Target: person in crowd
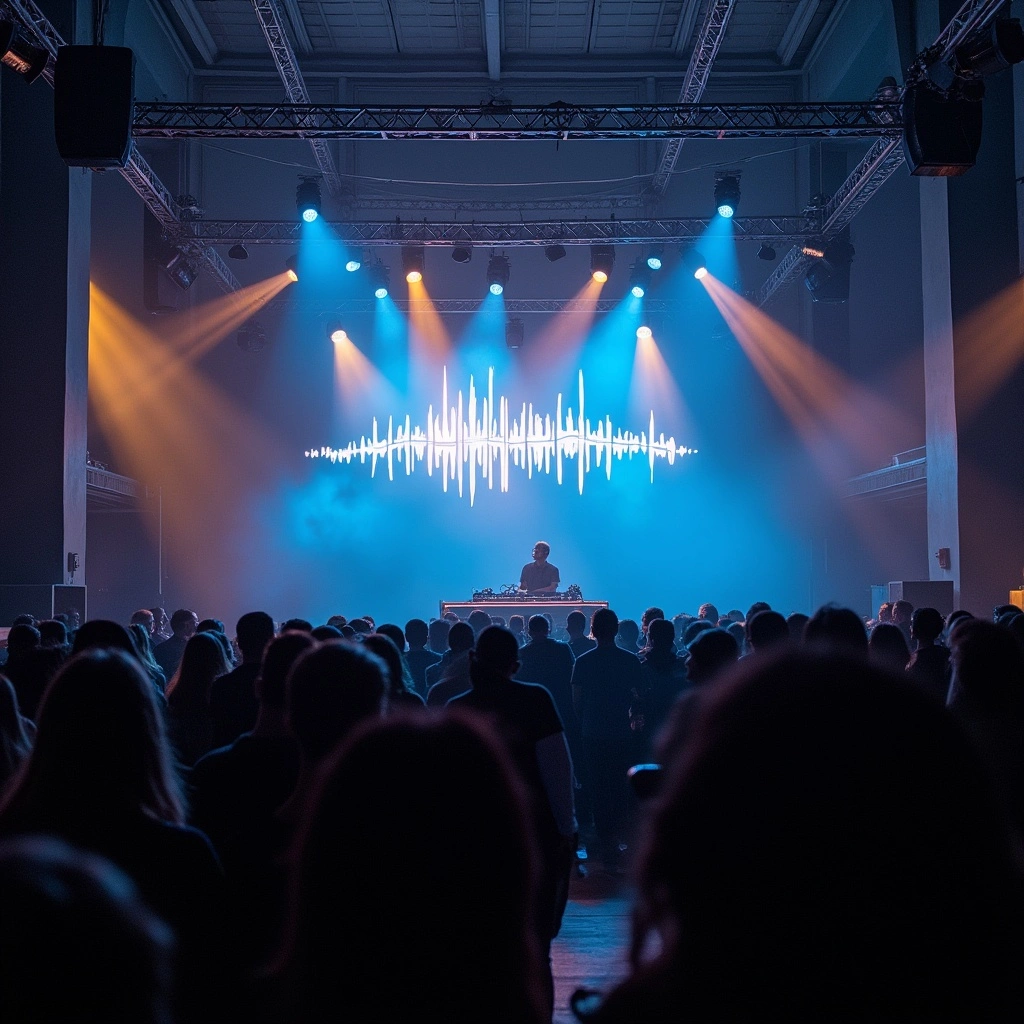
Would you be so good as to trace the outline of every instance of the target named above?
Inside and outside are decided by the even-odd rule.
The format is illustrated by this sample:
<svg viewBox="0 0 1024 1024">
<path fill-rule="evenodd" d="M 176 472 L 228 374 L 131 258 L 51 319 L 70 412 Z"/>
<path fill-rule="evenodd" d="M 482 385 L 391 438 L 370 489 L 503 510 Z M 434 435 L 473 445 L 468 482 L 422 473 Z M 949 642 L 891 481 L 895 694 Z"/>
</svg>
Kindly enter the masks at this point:
<svg viewBox="0 0 1024 1024">
<path fill-rule="evenodd" d="M 751 654 L 763 654 L 779 645 L 790 643 L 790 631 L 786 620 L 780 613 L 767 608 L 761 608 L 753 613 L 744 623 L 746 653 Z"/>
<path fill-rule="evenodd" d="M 712 626 L 716 626 L 720 617 L 719 611 L 715 605 L 707 601 L 698 608 L 698 619 L 709 622 Z"/>
<path fill-rule="evenodd" d="M 428 650 L 440 659 L 448 650 L 448 636 L 452 623 L 446 618 L 439 618 L 431 621 L 428 626 Z M 425 672 L 424 674 L 424 685 L 425 683 Z"/>
<path fill-rule="evenodd" d="M 596 645 L 596 641 L 586 635 L 587 625 L 587 619 L 582 611 L 574 610 L 567 615 L 566 622 L 566 630 L 569 638 L 568 645 L 574 657 L 577 658 L 582 654 L 594 649 Z"/>
<path fill-rule="evenodd" d="M 642 614 L 640 626 L 640 637 L 638 643 L 641 652 L 648 647 L 648 629 L 650 622 L 656 619 L 664 619 L 665 615 L 662 608 L 655 606 L 649 606 Z"/>
<path fill-rule="evenodd" d="M 521 653 L 511 632 L 501 627 L 490 627 L 481 634 L 470 657 L 471 691 L 449 701 L 448 708 L 469 710 L 487 716 L 502 740 L 527 790 L 535 838 L 540 855 L 540 872 L 535 925 L 545 967 L 548 1015 L 553 1009 L 554 990 L 549 957 L 551 943 L 559 932 L 568 894 L 568 886 L 576 852 L 573 768 L 565 732 L 550 692 L 545 687 L 514 679 Z"/>
<path fill-rule="evenodd" d="M 469 624 L 458 622 L 451 627 L 448 637 L 449 652 L 436 664 L 427 669 L 426 676 L 428 691 L 426 701 L 427 705 L 443 707 L 449 699 L 470 689 L 469 672 L 469 652 L 472 648 L 475 640 L 472 628 Z"/>
<path fill-rule="evenodd" d="M 343 628 L 339 628 L 335 626 L 325 624 L 313 628 L 309 635 L 315 640 L 321 642 L 346 638 Z"/>
<path fill-rule="evenodd" d="M 544 541 L 536 541 L 532 551 L 532 561 L 522 567 L 520 583 L 520 590 L 532 595 L 542 595 L 556 592 L 560 581 L 559 570 L 547 560 L 550 554 L 550 545 Z"/>
<path fill-rule="evenodd" d="M 441 654 L 436 652 L 430 642 L 430 626 L 422 619 L 414 618 L 407 622 L 404 630 L 409 649 L 405 654 L 405 660 L 411 676 L 415 692 L 425 698 L 427 693 L 425 673 L 428 668 L 441 660 Z M 444 620 L 433 620 L 438 623 Z"/>
<path fill-rule="evenodd" d="M 508 627 L 515 637 L 520 647 L 524 646 L 528 642 L 528 638 L 526 634 L 526 620 L 524 616 L 519 614 L 514 614 L 509 617 Z"/>
<path fill-rule="evenodd" d="M 350 620 L 349 625 L 357 636 L 369 635 L 373 631 L 373 626 L 368 618 L 359 617 Z"/>
<path fill-rule="evenodd" d="M 460 717 L 437 719 L 413 716 L 367 725 L 354 734 L 325 767 L 300 829 L 292 889 L 291 921 L 276 970 L 283 987 L 282 1009 L 275 1018 L 294 1024 L 313 1024 L 337 1017 L 374 1024 L 413 1020 L 427 1024 L 539 1024 L 543 1021 L 542 966 L 532 918 L 536 902 L 530 829 L 521 791 L 497 745 L 480 727 Z M 431 785 L 410 786 L 410 765 Z"/>
<path fill-rule="evenodd" d="M 850 609 L 831 604 L 826 604 L 819 608 L 807 622 L 804 629 L 804 644 L 844 651 L 866 658 L 868 653 L 867 634 L 863 623 L 858 615 Z"/>
<path fill-rule="evenodd" d="M 161 642 L 170 638 L 172 635 L 170 623 L 166 612 L 164 608 L 158 606 L 151 609 L 154 620 L 154 624 L 152 634 L 152 640 L 154 647 Z"/>
<path fill-rule="evenodd" d="M 185 825 L 184 802 L 172 762 L 153 687 L 135 658 L 120 650 L 91 649 L 69 660 L 49 685 L 39 712 L 36 741 L 25 765 L 0 807 L 0 838 L 43 832 L 110 859 L 134 880 L 147 904 L 165 919 L 175 931 L 178 949 L 176 1021 L 207 1021 L 219 1013 L 219 994 L 225 979 L 223 952 L 223 881 L 219 864 L 205 835 Z"/>
<path fill-rule="evenodd" d="M 974 618 L 971 613 L 963 609 L 958 609 L 950 613 L 946 618 L 943 636 L 947 647 L 950 647 L 950 640 L 952 633 L 956 626 L 961 620 Z"/>
<path fill-rule="evenodd" d="M 878 613 L 874 625 L 885 623 L 892 623 L 892 617 L 893 603 L 886 601 L 879 606 Z"/>
<path fill-rule="evenodd" d="M 156 645 L 154 649 L 154 657 L 166 676 L 169 681 L 176 672 L 184 654 L 185 647 L 190 637 L 196 634 L 199 620 L 196 612 L 185 609 L 178 609 L 172 615 L 170 621 L 172 634 L 170 638 Z"/>
<path fill-rule="evenodd" d="M 286 677 L 299 657 L 316 645 L 309 633 L 289 632 L 273 638 L 266 647 L 255 685 L 259 711 L 252 731 L 244 733 L 229 746 L 214 750 L 198 761 L 190 774 L 191 822 L 209 836 L 224 866 L 234 921 L 235 942 L 243 962 L 256 966 L 269 958 L 277 937 L 275 929 L 284 914 L 280 902 L 266 914 L 263 894 L 280 893 L 280 871 L 269 863 L 277 850 L 282 829 L 274 821 L 274 813 L 296 789 L 300 758 L 297 742 L 285 724 Z"/>
<path fill-rule="evenodd" d="M 214 618 L 207 618 L 197 623 L 197 632 L 215 632 L 226 636 L 226 626 L 222 620 Z"/>
<path fill-rule="evenodd" d="M 142 608 L 131 614 L 129 625 L 141 625 L 147 632 L 152 642 L 156 625 L 156 620 L 153 611 L 149 609 Z"/>
<path fill-rule="evenodd" d="M 35 726 L 21 714 L 13 686 L 5 676 L 0 673 L 0 800 L 29 754 L 35 733 Z"/>
<path fill-rule="evenodd" d="M 881 669 L 901 675 L 905 672 L 910 658 L 910 652 L 902 630 L 892 624 L 881 623 L 872 628 L 868 642 L 869 660 Z"/>
<path fill-rule="evenodd" d="M 951 678 L 948 700 L 948 708 L 964 727 L 989 772 L 1007 814 L 1019 835 L 1024 836 L 1024 651 L 1016 637 L 1005 628 L 985 620 L 972 618 L 957 623 L 951 636 Z"/>
<path fill-rule="evenodd" d="M 155 688 L 163 695 L 166 689 L 167 681 L 161 668 L 153 656 L 150 635 L 141 623 L 133 623 L 127 628 L 131 640 L 135 655 L 150 678 Z"/>
<path fill-rule="evenodd" d="M 631 619 L 623 619 L 619 621 L 619 629 L 616 638 L 616 642 L 619 647 L 633 654 L 637 654 L 639 649 L 640 628 L 636 621 Z"/>
<path fill-rule="evenodd" d="M 640 692 L 634 695 L 634 701 L 630 709 L 631 724 L 639 747 L 637 754 L 641 760 L 650 760 L 653 755 L 653 745 L 679 695 L 690 686 L 685 661 L 677 655 L 675 648 L 675 631 L 671 622 L 661 618 L 651 620 L 647 626 L 648 645 L 641 654 L 642 684 Z"/>
<path fill-rule="evenodd" d="M 938 642 L 942 634 L 944 625 L 942 616 L 935 608 L 923 607 L 914 610 L 911 620 L 911 634 L 914 644 L 914 649 L 906 668 L 909 677 L 944 703 L 948 695 L 950 666 L 949 661 L 949 650 Z"/>
<path fill-rule="evenodd" d="M 65 654 L 69 651 L 68 632 L 66 626 L 63 622 L 55 619 L 41 620 L 37 625 L 40 635 L 40 646 L 44 648 L 60 648 Z"/>
<path fill-rule="evenodd" d="M 0 1018 L 7 1024 L 38 1024 L 42 1022 L 118 1022 L 140 1024 L 166 1024 L 173 1019 L 170 986 L 174 940 L 170 928 L 145 906 L 132 880 L 110 862 L 94 854 L 78 850 L 57 839 L 37 836 L 11 840 L 0 845 Z"/>
<path fill-rule="evenodd" d="M 903 633 L 909 649 L 912 639 L 910 631 L 912 615 L 914 610 L 913 604 L 905 600 L 900 600 L 892 604 L 891 619 L 892 624 L 898 627 Z"/>
<path fill-rule="evenodd" d="M 403 708 L 422 709 L 425 705 L 424 699 L 411 688 L 411 678 L 398 647 L 390 636 L 377 632 L 364 637 L 363 644 L 383 661 L 387 668 L 387 689 L 389 705 L 395 708 Z"/>
<path fill-rule="evenodd" d="M 950 718 L 918 689 L 880 672 L 858 657 L 783 651 L 772 659 L 748 659 L 731 684 L 715 690 L 688 751 L 670 749 L 665 782 L 641 853 L 632 945 L 632 974 L 589 1019 L 594 1024 L 668 1024 L 685 1019 L 708 1021 L 1008 1021 L 1021 1019 L 1021 879 L 1009 833 L 977 758 Z"/>
<path fill-rule="evenodd" d="M 136 649 L 126 628 L 113 620 L 93 619 L 84 623 L 76 632 L 72 647 L 71 654 L 76 655 L 90 649 L 113 649 L 120 650 L 135 657 Z"/>
<path fill-rule="evenodd" d="M 59 666 L 48 664 L 40 646 L 40 633 L 35 626 L 22 622 L 11 627 L 7 639 L 7 662 L 2 669 L 14 688 L 19 707 L 26 716 L 34 720 L 44 690 Z M 50 652 L 50 662 L 54 654 Z"/>
<path fill-rule="evenodd" d="M 405 634 L 401 627 L 394 623 L 383 623 L 375 628 L 375 632 L 379 633 L 388 637 L 393 641 L 402 658 L 404 663 L 405 659 L 406 645 L 406 639 Z"/>
<path fill-rule="evenodd" d="M 710 621 L 701 618 L 697 618 L 690 621 L 686 626 L 683 633 L 683 644 L 684 648 L 688 649 L 693 640 L 703 631 L 715 628 Z"/>
<path fill-rule="evenodd" d="M 562 722 L 568 732 L 574 728 L 575 713 L 572 705 L 571 678 L 575 659 L 568 644 L 550 638 L 548 620 L 539 614 L 530 617 L 528 625 L 530 641 L 519 650 L 519 666 L 515 679 L 537 684 L 546 688 L 552 697 Z"/>
<path fill-rule="evenodd" d="M 264 650 L 276 634 L 271 616 L 264 611 L 254 611 L 241 615 L 236 624 L 236 640 L 243 662 L 232 670 L 214 680 L 210 686 L 209 707 L 212 730 L 212 749 L 228 746 L 244 733 L 249 732 L 255 724 L 258 712 L 258 702 L 255 690 L 255 682 L 260 670 Z"/>
<path fill-rule="evenodd" d="M 804 632 L 806 625 L 809 620 L 809 616 L 804 613 L 798 612 L 793 612 L 786 619 L 787 625 L 792 643 L 800 646 L 803 642 Z"/>
<path fill-rule="evenodd" d="M 758 601 L 751 604 L 745 615 L 741 614 L 732 621 L 737 621 L 745 624 L 753 619 L 760 612 L 773 610 L 768 602 Z M 733 615 L 731 611 L 729 615 L 731 619 Z"/>
<path fill-rule="evenodd" d="M 491 625 L 489 614 L 481 609 L 475 609 L 470 614 L 467 621 L 473 630 L 474 638 L 477 638 L 483 630 Z"/>
<path fill-rule="evenodd" d="M 723 628 L 733 637 L 736 642 L 741 655 L 749 653 L 746 649 L 746 635 L 745 624 L 742 622 L 735 622 L 727 618 L 720 620 L 719 628 Z"/>
<path fill-rule="evenodd" d="M 211 690 L 214 681 L 228 672 L 229 668 L 222 646 L 215 636 L 207 632 L 197 632 L 187 641 L 179 667 L 167 686 L 167 713 L 168 729 L 172 747 L 181 765 L 189 768 L 213 747 L 214 737 L 210 703 Z"/>
<path fill-rule="evenodd" d="M 626 774 L 632 759 L 633 743 L 629 720 L 629 709 L 635 694 L 643 688 L 643 677 L 638 656 L 615 645 L 620 621 L 612 609 L 599 609 L 592 617 L 591 632 L 598 646 L 576 659 L 571 682 L 574 706 L 580 722 L 584 767 L 584 784 L 591 794 L 598 851 L 607 866 L 617 869 L 628 836 L 629 802 Z"/>
</svg>

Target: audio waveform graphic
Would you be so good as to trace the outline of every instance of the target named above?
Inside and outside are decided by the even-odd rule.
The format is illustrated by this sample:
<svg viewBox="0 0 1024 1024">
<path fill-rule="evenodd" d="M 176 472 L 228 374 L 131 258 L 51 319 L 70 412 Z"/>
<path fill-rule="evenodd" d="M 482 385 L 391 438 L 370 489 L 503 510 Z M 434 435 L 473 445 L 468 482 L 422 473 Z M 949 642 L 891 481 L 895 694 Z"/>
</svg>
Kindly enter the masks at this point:
<svg viewBox="0 0 1024 1024">
<path fill-rule="evenodd" d="M 369 462 L 375 478 L 379 463 L 386 462 L 388 479 L 394 481 L 397 462 L 408 477 L 421 462 L 429 476 L 440 475 L 444 492 L 455 481 L 460 498 L 465 496 L 467 480 L 470 505 L 474 504 L 479 483 L 493 490 L 496 478 L 501 492 L 507 492 L 513 468 L 530 478 L 535 474 L 555 474 L 559 485 L 563 484 L 565 462 L 574 460 L 578 492 L 583 495 L 585 477 L 592 471 L 602 471 L 610 480 L 614 461 L 646 459 L 652 484 L 657 460 L 674 465 L 677 459 L 697 452 L 677 443 L 674 437 L 656 433 L 654 413 L 652 409 L 646 432 L 635 433 L 615 427 L 609 415 L 593 423 L 586 416 L 584 373 L 578 375 L 578 412 L 569 406 L 563 410 L 563 395 L 558 393 L 555 416 L 538 414 L 531 403 L 524 403 L 518 414 L 513 415 L 508 398 L 494 395 L 494 367 L 489 370 L 486 396 L 479 398 L 473 376 L 469 379 L 468 399 L 459 390 L 454 404 L 449 401 L 447 367 L 443 375 L 440 411 L 436 414 L 432 403 L 427 409 L 426 428 L 412 424 L 410 414 L 396 424 L 394 416 L 389 416 L 386 435 L 381 435 L 377 419 L 373 419 L 371 433 L 340 448 L 325 446 L 304 451 L 307 458 L 347 464 Z"/>
</svg>

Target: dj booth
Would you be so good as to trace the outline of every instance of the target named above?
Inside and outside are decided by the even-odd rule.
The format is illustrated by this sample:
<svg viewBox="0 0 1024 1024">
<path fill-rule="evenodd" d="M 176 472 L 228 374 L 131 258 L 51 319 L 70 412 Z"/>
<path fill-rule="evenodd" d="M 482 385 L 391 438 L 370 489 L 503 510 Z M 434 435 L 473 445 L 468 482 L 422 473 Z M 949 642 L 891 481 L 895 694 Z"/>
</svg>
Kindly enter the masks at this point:
<svg viewBox="0 0 1024 1024">
<path fill-rule="evenodd" d="M 497 597 L 474 601 L 440 601 L 440 617 L 452 611 L 464 621 L 474 611 L 479 609 L 492 616 L 502 616 L 507 623 L 511 616 L 518 614 L 528 621 L 530 616 L 537 614 L 550 614 L 556 628 L 564 628 L 568 614 L 578 610 L 586 616 L 588 626 L 594 611 L 608 607 L 608 601 L 584 601 L 560 598 L 556 595 Z"/>
</svg>

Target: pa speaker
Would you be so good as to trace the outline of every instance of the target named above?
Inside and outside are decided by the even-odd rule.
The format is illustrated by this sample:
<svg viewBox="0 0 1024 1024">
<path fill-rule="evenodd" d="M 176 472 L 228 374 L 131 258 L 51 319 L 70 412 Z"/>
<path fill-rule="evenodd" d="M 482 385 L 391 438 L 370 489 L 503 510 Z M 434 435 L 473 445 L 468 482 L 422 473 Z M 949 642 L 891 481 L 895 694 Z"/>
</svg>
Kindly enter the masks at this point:
<svg viewBox="0 0 1024 1024">
<path fill-rule="evenodd" d="M 62 158 L 69 166 L 102 168 L 126 166 L 130 154 L 134 85 L 134 54 L 129 48 L 97 46 L 66 46 L 59 47 L 54 72 L 55 143 Z"/>
<path fill-rule="evenodd" d="M 980 99 L 948 98 L 941 92 L 923 85 L 907 87 L 904 99 L 904 151 L 912 174 L 919 176 L 960 176 L 974 167 L 982 139 L 982 104 Z"/>
</svg>

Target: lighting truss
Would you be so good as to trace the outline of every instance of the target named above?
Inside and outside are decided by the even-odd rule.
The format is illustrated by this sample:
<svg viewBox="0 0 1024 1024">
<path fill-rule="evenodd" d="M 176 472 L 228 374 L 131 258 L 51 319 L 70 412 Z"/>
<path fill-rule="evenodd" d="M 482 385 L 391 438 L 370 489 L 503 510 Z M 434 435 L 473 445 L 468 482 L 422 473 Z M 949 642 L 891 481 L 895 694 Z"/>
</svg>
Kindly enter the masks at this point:
<svg viewBox="0 0 1024 1024">
<path fill-rule="evenodd" d="M 309 104 L 310 97 L 297 62 L 297 58 L 285 28 L 285 18 L 277 0 L 253 0 L 253 6 L 290 102 L 298 104 Z M 343 184 L 330 151 L 321 138 L 310 138 L 309 142 L 317 165 L 331 194 L 339 195 L 344 191 Z"/>
<path fill-rule="evenodd" d="M 971 35 L 988 24 L 1006 5 L 1004 0 L 966 0 L 961 7 L 941 32 L 934 43 L 919 54 L 908 71 L 906 80 L 908 85 L 918 84 L 927 77 L 929 67 L 937 63 L 950 60 L 954 55 L 957 48 Z"/>
<path fill-rule="evenodd" d="M 621 300 L 601 299 L 595 301 L 522 298 L 514 299 L 505 298 L 504 307 L 507 313 L 556 314 L 563 311 L 574 312 L 610 312 L 621 306 Z M 305 302 L 297 304 L 287 299 L 280 298 L 273 300 L 263 308 L 270 312 L 283 309 L 297 309 L 329 315 L 335 313 L 374 313 L 380 302 L 375 299 L 354 299 L 322 305 Z M 427 312 L 476 314 L 480 310 L 482 299 L 478 298 L 417 300 L 390 299 L 401 312 Z M 680 302 L 668 300 L 647 299 L 643 302 L 646 314 L 663 314 L 679 312 Z"/>
<path fill-rule="evenodd" d="M 521 246 L 616 243 L 621 244 L 687 243 L 700 239 L 711 223 L 709 217 L 647 220 L 560 220 L 527 222 L 401 221 L 401 232 L 396 232 L 396 221 L 330 222 L 329 226 L 341 240 L 360 245 L 398 245 L 410 243 L 444 246 L 459 244 Z M 295 221 L 251 221 L 208 220 L 193 222 L 197 238 L 207 244 L 295 244 L 301 237 L 300 225 Z M 821 212 L 812 210 L 800 215 L 736 218 L 732 222 L 734 237 L 740 240 L 802 242 L 809 237 L 821 235 Z"/>
<path fill-rule="evenodd" d="M 345 140 L 426 139 L 643 139 L 811 137 L 871 138 L 902 135 L 903 115 L 901 102 L 873 101 L 848 103 L 697 104 L 610 106 L 582 106 L 558 103 L 545 106 L 353 106 L 310 104 L 225 104 L 165 102 L 136 104 L 133 131 L 135 138 L 328 138 Z"/>
<path fill-rule="evenodd" d="M 724 36 L 736 0 L 713 0 L 710 6 L 690 59 L 679 97 L 679 104 L 697 104 L 703 96 L 711 70 Z M 667 143 L 650 186 L 653 195 L 661 196 L 665 193 L 675 167 L 684 139 L 671 139 Z"/>
</svg>

